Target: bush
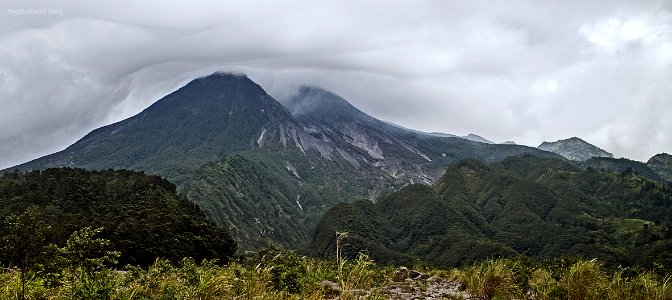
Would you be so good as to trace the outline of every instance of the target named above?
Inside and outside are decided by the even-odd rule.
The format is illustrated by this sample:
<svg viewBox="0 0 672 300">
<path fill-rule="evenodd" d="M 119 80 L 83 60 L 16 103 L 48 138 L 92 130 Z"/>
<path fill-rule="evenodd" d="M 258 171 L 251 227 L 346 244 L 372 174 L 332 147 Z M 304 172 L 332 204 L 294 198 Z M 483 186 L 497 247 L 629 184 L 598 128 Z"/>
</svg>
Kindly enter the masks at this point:
<svg viewBox="0 0 672 300">
<path fill-rule="evenodd" d="M 536 269 L 529 280 L 530 289 L 531 293 L 531 298 L 539 300 L 562 299 L 567 299 L 567 292 L 565 288 L 554 278 L 551 272 L 545 269 L 539 268 L 541 269 Z"/>
<path fill-rule="evenodd" d="M 580 300 L 599 299 L 601 293 L 606 287 L 606 280 L 605 275 L 601 269 L 601 264 L 595 260 L 586 261 L 582 260 L 574 264 L 569 270 L 562 282 L 563 285 L 567 291 L 567 300 Z"/>
<path fill-rule="evenodd" d="M 488 260 L 477 265 L 469 267 L 462 272 L 459 278 L 467 292 L 473 295 L 475 299 L 487 300 L 496 297 L 499 299 L 510 299 L 518 297 L 522 294 L 515 281 L 515 276 L 509 264 L 503 260 Z"/>
</svg>

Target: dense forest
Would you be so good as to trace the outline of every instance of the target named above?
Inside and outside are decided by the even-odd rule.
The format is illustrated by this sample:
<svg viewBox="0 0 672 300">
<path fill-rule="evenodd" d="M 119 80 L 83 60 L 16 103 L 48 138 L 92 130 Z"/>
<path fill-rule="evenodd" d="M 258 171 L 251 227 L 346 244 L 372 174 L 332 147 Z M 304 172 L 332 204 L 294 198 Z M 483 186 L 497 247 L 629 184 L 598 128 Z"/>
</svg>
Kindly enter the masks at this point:
<svg viewBox="0 0 672 300">
<path fill-rule="evenodd" d="M 97 237 L 109 240 L 113 249 L 119 252 L 118 265 L 122 266 L 128 264 L 146 266 L 151 264 L 158 258 L 176 261 L 184 257 L 191 257 L 199 261 L 205 259 L 226 259 L 236 252 L 236 243 L 225 229 L 216 226 L 208 220 L 196 205 L 177 195 L 175 185 L 159 177 L 126 170 L 88 171 L 82 169 L 60 168 L 22 173 L 10 172 L 0 178 L 0 221 L 0 237 L 7 240 L 19 233 L 13 231 L 33 227 L 36 232 L 44 236 L 42 243 L 64 246 L 73 232 L 88 227 L 102 229 Z M 0 264 L 9 265 L 6 252 L 0 258 Z M 38 220 L 43 228 L 36 228 Z"/>
<path fill-rule="evenodd" d="M 376 203 L 365 201 L 340 204 L 329 211 L 319 224 L 312 246 L 316 254 L 327 255 L 333 252 L 335 245 L 332 237 L 335 231 L 348 231 L 350 239 L 349 246 L 350 255 L 365 249 L 377 261 L 400 263 L 419 261 L 432 265 L 451 266 L 465 265 L 492 257 L 508 257 L 522 254 L 538 259 L 547 259 L 565 255 L 599 259 L 609 265 L 634 265 L 672 270 L 672 188 L 668 185 L 645 178 L 628 169 L 620 173 L 600 172 L 592 168 L 580 169 L 563 160 L 525 155 L 512 157 L 490 165 L 474 160 L 464 160 L 451 165 L 445 174 L 434 186 L 410 185 Z"/>
</svg>

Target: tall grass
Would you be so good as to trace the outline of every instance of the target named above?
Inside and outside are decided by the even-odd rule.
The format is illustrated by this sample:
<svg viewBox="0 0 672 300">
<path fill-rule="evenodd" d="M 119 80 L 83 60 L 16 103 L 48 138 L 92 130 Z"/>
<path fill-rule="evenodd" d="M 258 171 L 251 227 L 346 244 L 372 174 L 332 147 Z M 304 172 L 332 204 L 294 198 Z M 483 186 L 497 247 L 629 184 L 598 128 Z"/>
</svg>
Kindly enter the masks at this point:
<svg viewBox="0 0 672 300">
<path fill-rule="evenodd" d="M 659 300 L 668 299 L 672 299 L 672 287 L 670 283 L 671 278 L 668 276 L 662 279 L 658 276 L 648 271 L 638 274 L 632 278 L 628 278 L 625 275 L 623 270 L 622 270 L 615 273 L 611 278 L 608 283 L 609 286 L 606 293 L 606 299 L 621 299 L 625 300 L 646 299 Z"/>
<path fill-rule="evenodd" d="M 198 263 L 186 258 L 176 265 L 166 260 L 158 260 L 147 269 L 132 267 L 122 271 L 108 270 L 89 277 L 63 274 L 62 278 L 69 278 L 55 286 L 36 276 L 28 276 L 26 283 L 26 299 L 112 299 L 116 300 L 163 299 L 195 299 L 199 300 L 220 299 L 327 299 L 336 295 L 324 293 L 318 283 L 323 280 L 338 281 L 341 288 L 339 299 L 384 299 L 388 297 L 376 292 L 378 287 L 385 283 L 385 275 L 389 275 L 389 269 L 383 269 L 362 254 L 352 261 L 341 258 L 337 266 L 332 259 L 328 261 L 302 257 L 287 251 L 280 251 L 249 260 L 241 260 L 222 267 L 209 260 Z M 581 260 L 561 268 L 529 266 L 509 260 L 490 260 L 460 270 L 432 271 L 460 281 L 469 299 L 601 299 L 610 300 L 651 299 L 655 300 L 672 299 L 672 276 L 662 277 L 652 272 L 627 269 L 610 271 L 594 260 Z M 2 270 L 0 274 L 0 299 L 18 299 L 21 291 L 20 274 L 12 270 Z M 289 288 L 290 283 L 296 283 L 296 288 Z M 520 268 L 530 268 L 521 272 Z M 522 278 L 521 273 L 529 274 Z"/>
<path fill-rule="evenodd" d="M 340 289 L 340 299 L 344 300 L 353 299 L 360 299 L 364 298 L 371 299 L 376 299 L 381 297 L 375 293 L 370 293 L 371 288 L 382 284 L 384 280 L 384 276 L 381 268 L 377 267 L 374 261 L 365 253 L 359 253 L 354 261 L 349 261 L 342 255 L 343 243 L 348 236 L 348 232 L 336 232 L 336 256 L 338 275 L 338 281 Z M 365 290 L 369 290 L 364 296 L 361 292 Z"/>
<path fill-rule="evenodd" d="M 539 268 L 533 272 L 531 277 L 528 282 L 531 290 L 531 298 L 538 300 L 562 299 L 566 298 L 566 289 L 555 279 L 550 271 L 543 268 Z"/>
<path fill-rule="evenodd" d="M 516 277 L 516 272 L 520 271 L 521 266 L 510 260 L 489 260 L 461 270 L 454 271 L 463 288 L 470 294 L 472 299 L 519 299 L 552 300 L 556 299 L 581 300 L 601 299 L 608 300 L 631 300 L 650 299 L 655 300 L 672 299 L 672 276 L 661 277 L 649 271 L 634 270 L 620 270 L 609 272 L 596 260 L 579 260 L 566 268 L 552 269 L 531 266 L 529 278 Z"/>
<path fill-rule="evenodd" d="M 467 292 L 473 296 L 473 298 L 481 300 L 493 299 L 495 296 L 499 299 L 511 299 L 519 297 L 521 293 L 518 286 L 516 285 L 514 273 L 511 266 L 504 260 L 489 260 L 467 268 L 458 275 L 458 279 L 461 281 Z"/>
<path fill-rule="evenodd" d="M 606 277 L 602 270 L 600 263 L 595 260 L 591 260 L 587 261 L 583 260 L 575 263 L 569 270 L 562 282 L 567 291 L 567 300 L 582 300 L 599 299 L 602 292 L 606 290 Z"/>
</svg>

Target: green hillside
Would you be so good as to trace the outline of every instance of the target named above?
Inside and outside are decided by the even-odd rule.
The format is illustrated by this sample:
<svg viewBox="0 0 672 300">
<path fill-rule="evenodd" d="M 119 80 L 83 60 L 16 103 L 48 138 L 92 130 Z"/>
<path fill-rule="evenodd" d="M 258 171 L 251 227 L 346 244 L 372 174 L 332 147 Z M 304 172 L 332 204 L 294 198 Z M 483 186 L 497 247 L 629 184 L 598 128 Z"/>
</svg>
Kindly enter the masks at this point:
<svg viewBox="0 0 672 300">
<path fill-rule="evenodd" d="M 361 174 L 373 176 L 375 169 L 364 172 L 343 161 L 325 162 L 311 155 L 305 156 L 283 149 L 278 149 L 275 157 L 270 157 L 264 152 L 248 152 L 204 165 L 186 184 L 182 193 L 201 207 L 210 220 L 227 228 L 244 250 L 260 249 L 272 243 L 295 249 L 306 247 L 314 227 L 325 210 L 342 201 L 352 201 L 363 198 L 367 191 L 373 187 L 373 181 Z M 385 194 L 395 189 L 393 181 L 383 189 Z"/>
<path fill-rule="evenodd" d="M 368 202 L 343 203 L 328 211 L 318 225 L 312 246 L 318 254 L 332 253 L 334 231 L 349 231 L 351 251 L 367 250 L 375 259 L 399 263 L 419 260 L 429 264 L 446 266 L 463 265 L 487 258 L 523 254 L 540 259 L 568 255 L 575 255 L 599 259 L 609 264 L 638 265 L 671 264 L 667 253 L 672 245 L 672 210 L 672 191 L 669 187 L 630 172 L 616 173 L 601 173 L 592 169 L 581 170 L 561 160 L 523 155 L 508 158 L 498 163 L 487 164 L 473 160 L 464 160 L 451 165 L 444 176 L 433 186 L 409 185 L 373 204 Z"/>
<path fill-rule="evenodd" d="M 236 252 L 236 243 L 225 230 L 208 221 L 197 206 L 183 198 L 177 196 L 175 186 L 166 180 L 159 177 L 126 170 L 110 171 L 88 171 L 81 169 L 61 168 L 23 173 L 13 172 L 0 177 L 0 221 L 11 215 L 21 215 L 29 208 L 35 207 L 40 219 L 45 221 L 50 227 L 47 241 L 62 246 L 74 231 L 90 226 L 94 228 L 103 227 L 101 237 L 112 241 L 114 248 L 121 252 L 119 264 L 149 265 L 159 258 L 177 260 L 188 256 L 198 260 L 215 258 L 224 260 Z M 0 227 L 0 238 L 9 236 L 8 228 Z"/>
</svg>

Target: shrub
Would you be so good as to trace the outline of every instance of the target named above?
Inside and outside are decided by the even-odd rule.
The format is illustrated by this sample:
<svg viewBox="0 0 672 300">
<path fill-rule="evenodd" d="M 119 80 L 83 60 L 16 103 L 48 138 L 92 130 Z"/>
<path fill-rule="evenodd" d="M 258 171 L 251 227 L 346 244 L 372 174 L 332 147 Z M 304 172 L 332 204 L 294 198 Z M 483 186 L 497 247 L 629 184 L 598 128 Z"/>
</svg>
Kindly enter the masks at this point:
<svg viewBox="0 0 672 300">
<path fill-rule="evenodd" d="M 567 273 L 562 282 L 563 285 L 567 291 L 567 300 L 579 300 L 598 299 L 600 296 L 600 291 L 604 290 L 606 281 L 605 275 L 601 269 L 601 264 L 595 260 L 586 261 L 582 260 L 574 264 Z"/>
<path fill-rule="evenodd" d="M 539 300 L 562 299 L 566 299 L 567 295 L 567 291 L 565 289 L 553 276 L 551 272 L 545 269 L 539 268 L 534 271 L 529 281 L 531 292 L 531 298 Z"/>
<path fill-rule="evenodd" d="M 459 278 L 467 292 L 473 295 L 477 299 L 487 300 L 496 297 L 500 299 L 511 299 L 520 296 L 521 293 L 515 281 L 513 272 L 509 265 L 504 260 L 490 260 L 468 268 L 461 272 Z"/>
</svg>

